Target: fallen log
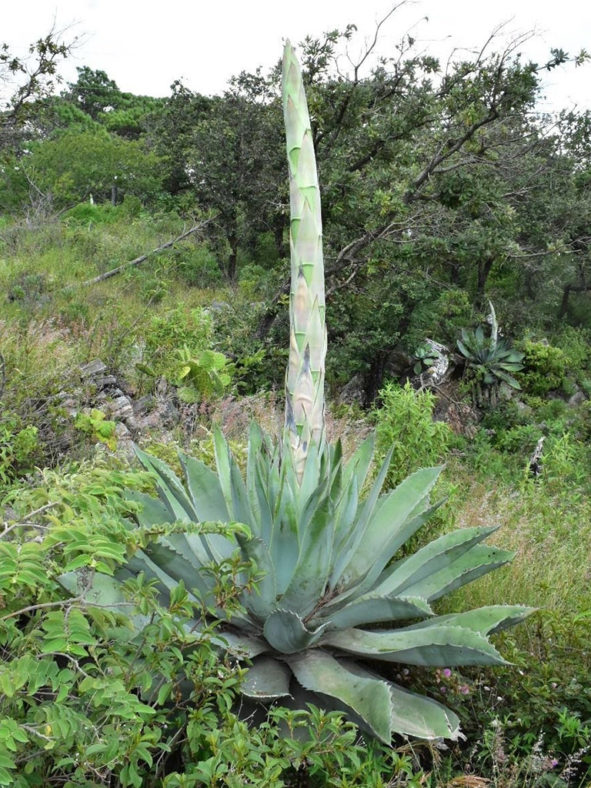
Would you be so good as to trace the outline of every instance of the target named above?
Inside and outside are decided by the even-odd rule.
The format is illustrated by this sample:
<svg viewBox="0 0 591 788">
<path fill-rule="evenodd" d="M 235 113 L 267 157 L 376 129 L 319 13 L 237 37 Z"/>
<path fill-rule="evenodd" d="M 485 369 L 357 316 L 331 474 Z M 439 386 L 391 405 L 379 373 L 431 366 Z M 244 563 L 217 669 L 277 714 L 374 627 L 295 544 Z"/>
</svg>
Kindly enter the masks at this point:
<svg viewBox="0 0 591 788">
<path fill-rule="evenodd" d="M 148 252 L 136 258 L 91 279 L 71 284 L 65 287 L 64 290 L 68 290 L 77 287 L 92 285 L 108 279 L 118 274 L 127 269 L 138 265 L 154 255 L 168 248 L 181 241 L 205 227 L 211 221 L 211 217 L 185 231 L 175 238 Z"/>
</svg>

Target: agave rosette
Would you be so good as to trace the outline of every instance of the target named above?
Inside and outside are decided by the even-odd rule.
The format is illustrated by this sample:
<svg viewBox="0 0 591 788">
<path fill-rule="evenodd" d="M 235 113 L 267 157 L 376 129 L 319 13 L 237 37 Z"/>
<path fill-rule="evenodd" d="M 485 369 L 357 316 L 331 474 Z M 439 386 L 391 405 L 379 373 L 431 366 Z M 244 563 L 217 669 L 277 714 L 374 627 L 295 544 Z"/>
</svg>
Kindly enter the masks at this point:
<svg viewBox="0 0 591 788">
<path fill-rule="evenodd" d="M 435 616 L 430 604 L 446 593 L 511 560 L 511 552 L 482 544 L 494 527 L 465 528 L 442 536 L 413 553 L 392 563 L 392 559 L 435 509 L 428 499 L 441 469 L 423 469 L 413 474 L 392 491 L 380 495 L 390 458 L 386 458 L 366 497 L 359 499 L 371 466 L 373 440 L 369 437 L 346 463 L 339 444 L 321 449 L 312 441 L 301 484 L 289 456 L 252 425 L 245 478 L 220 431 L 214 432 L 217 473 L 199 460 L 181 454 L 184 483 L 160 460 L 138 450 L 140 462 L 157 476 L 158 499 L 136 492 L 133 497 L 141 506 L 138 524 L 149 527 L 167 522 L 239 522 L 247 524 L 251 533 L 231 539 L 219 534 L 174 533 L 139 551 L 113 578 L 96 574 L 89 588 L 74 572 L 61 580 L 70 590 L 118 610 L 126 598 L 121 583 L 139 572 L 158 583 L 163 597 L 182 580 L 194 599 L 215 606 L 213 578 L 204 568 L 230 557 L 239 548 L 245 561 L 253 559 L 264 574 L 256 592 L 243 593 L 244 612 L 223 623 L 218 633 L 224 646 L 238 657 L 251 660 L 241 692 L 260 701 L 286 699 L 304 690 L 309 701 L 345 710 L 381 740 L 390 741 L 393 732 L 428 738 L 458 736 L 459 724 L 456 715 L 438 702 L 406 690 L 368 670 L 367 661 L 439 666 L 503 664 L 503 659 L 486 636 L 522 619 L 530 610 L 519 606 L 492 606 L 453 615 Z M 388 621 L 388 629 L 371 627 Z"/>
<path fill-rule="evenodd" d="M 88 600 L 117 611 L 126 600 L 123 581 L 141 572 L 156 583 L 164 601 L 181 580 L 192 596 L 219 621 L 219 644 L 248 665 L 241 692 L 261 702 L 313 702 L 321 706 L 341 709 L 381 740 L 389 743 L 393 733 L 429 738 L 458 736 L 459 718 L 439 702 L 396 685 L 368 667 L 371 662 L 432 666 L 503 664 L 503 659 L 487 636 L 523 619 L 531 610 L 520 606 L 491 606 L 458 614 L 436 615 L 430 605 L 442 596 L 511 560 L 512 553 L 483 543 L 495 528 L 473 527 L 446 534 L 407 556 L 402 548 L 436 508 L 429 500 L 441 468 L 419 469 L 392 491 L 382 492 L 391 456 L 387 457 L 373 479 L 373 437 L 366 439 L 346 462 L 339 442 L 331 446 L 324 438 L 324 361 L 326 350 L 320 202 L 309 119 L 299 66 L 288 43 L 284 57 L 284 103 L 291 190 L 292 289 L 290 307 L 291 338 L 286 387 L 286 415 L 284 440 L 274 444 L 255 424 L 251 428 L 244 476 L 219 429 L 214 432 L 216 471 L 190 456 L 180 455 L 184 478 L 182 482 L 164 462 L 138 450 L 138 458 L 156 476 L 158 498 L 136 493 L 132 498 L 139 503 L 138 525 L 150 527 L 165 523 L 243 523 L 247 529 L 226 534 L 189 529 L 164 536 L 134 555 L 113 577 L 97 573 L 89 580 L 72 573 L 62 577 L 64 586 Z M 262 572 L 256 591 L 242 592 L 242 612 L 229 617 L 216 608 L 214 578 L 208 567 L 231 557 L 237 550 Z M 146 624 L 140 615 L 131 620 L 138 631 Z M 193 622 L 196 633 L 206 620 Z"/>
</svg>

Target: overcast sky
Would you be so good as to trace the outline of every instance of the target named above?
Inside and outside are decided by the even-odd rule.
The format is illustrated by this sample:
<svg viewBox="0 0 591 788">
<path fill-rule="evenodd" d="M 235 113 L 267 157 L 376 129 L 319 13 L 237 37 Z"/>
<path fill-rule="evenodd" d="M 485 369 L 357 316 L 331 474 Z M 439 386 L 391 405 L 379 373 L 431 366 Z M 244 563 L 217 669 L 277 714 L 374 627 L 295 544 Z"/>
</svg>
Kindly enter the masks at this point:
<svg viewBox="0 0 591 788">
<path fill-rule="evenodd" d="M 353 56 L 374 31 L 376 23 L 395 5 L 387 0 L 300 0 L 294 4 L 273 0 L 92 0 L 0 0 L 2 19 L 0 38 L 18 51 L 54 26 L 59 30 L 68 28 L 64 38 L 79 37 L 80 43 L 70 61 L 61 69 L 67 81 L 76 81 L 76 66 L 86 65 L 106 71 L 122 90 L 156 96 L 168 96 L 170 84 L 180 77 L 190 89 L 206 94 L 222 92 L 229 77 L 243 70 L 252 71 L 259 65 L 270 67 L 281 55 L 283 39 L 290 38 L 295 44 L 308 34 L 315 35 L 354 22 L 360 31 L 351 49 Z M 478 48 L 498 25 L 505 22 L 507 35 L 535 31 L 535 36 L 522 46 L 524 55 L 538 62 L 546 62 L 551 47 L 560 47 L 572 55 L 584 48 L 591 52 L 591 2 L 587 0 L 495 0 L 489 3 L 472 0 L 409 0 L 384 26 L 379 50 L 386 55 L 403 34 L 411 30 L 425 52 L 444 58 L 455 47 Z M 543 109 L 554 110 L 577 105 L 579 109 L 591 109 L 591 64 L 576 69 L 571 65 L 544 74 L 544 91 L 547 97 Z"/>
</svg>

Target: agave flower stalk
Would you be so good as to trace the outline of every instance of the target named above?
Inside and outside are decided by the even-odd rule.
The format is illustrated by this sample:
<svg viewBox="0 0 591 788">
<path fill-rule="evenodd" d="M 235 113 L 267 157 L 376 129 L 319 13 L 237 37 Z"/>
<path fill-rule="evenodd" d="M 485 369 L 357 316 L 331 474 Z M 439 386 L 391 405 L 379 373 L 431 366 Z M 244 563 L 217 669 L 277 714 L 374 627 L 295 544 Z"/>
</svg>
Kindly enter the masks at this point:
<svg viewBox="0 0 591 788">
<path fill-rule="evenodd" d="M 286 377 L 286 401 L 285 430 L 298 480 L 301 484 L 310 444 L 322 444 L 324 431 L 324 381 L 326 348 L 325 299 L 322 236 L 321 201 L 309 114 L 299 65 L 289 41 L 285 47 L 283 65 L 283 103 L 290 188 L 290 245 L 291 267 L 289 362 Z"/>
</svg>

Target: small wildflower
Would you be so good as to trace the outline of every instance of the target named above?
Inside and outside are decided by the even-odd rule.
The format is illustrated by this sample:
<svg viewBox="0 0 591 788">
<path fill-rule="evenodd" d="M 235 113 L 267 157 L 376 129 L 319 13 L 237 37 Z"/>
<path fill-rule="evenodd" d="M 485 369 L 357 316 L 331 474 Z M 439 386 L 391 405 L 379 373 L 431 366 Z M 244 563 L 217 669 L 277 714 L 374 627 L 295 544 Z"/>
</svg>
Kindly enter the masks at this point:
<svg viewBox="0 0 591 788">
<path fill-rule="evenodd" d="M 449 668 L 445 668 L 442 672 L 443 676 L 446 678 L 450 678 L 451 676 L 451 671 Z"/>
<path fill-rule="evenodd" d="M 464 695 L 466 695 L 470 693 L 470 690 L 468 686 L 466 685 L 461 685 L 459 688 L 459 692 Z"/>
</svg>

